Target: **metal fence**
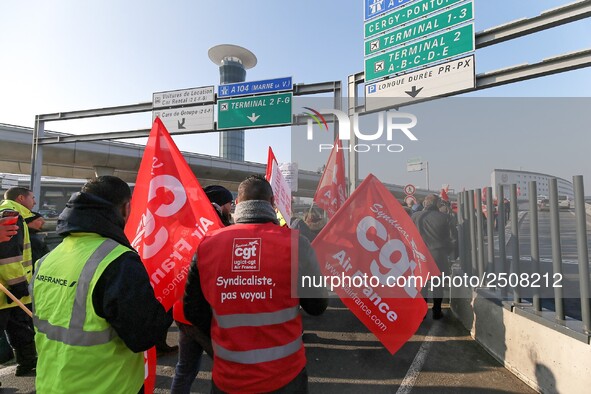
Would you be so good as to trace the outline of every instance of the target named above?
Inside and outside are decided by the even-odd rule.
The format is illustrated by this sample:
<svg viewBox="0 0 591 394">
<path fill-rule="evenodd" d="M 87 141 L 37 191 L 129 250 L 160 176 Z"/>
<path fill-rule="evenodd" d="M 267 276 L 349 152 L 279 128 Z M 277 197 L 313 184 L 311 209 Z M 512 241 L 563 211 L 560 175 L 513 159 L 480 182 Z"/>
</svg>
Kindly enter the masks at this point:
<svg viewBox="0 0 591 394">
<path fill-rule="evenodd" d="M 575 232 L 568 234 L 571 245 L 576 237 L 577 265 L 570 261 L 567 285 L 540 287 L 532 286 L 533 279 L 545 278 L 548 285 L 548 278 L 564 278 L 564 270 L 561 229 L 557 179 L 551 178 L 549 184 L 549 241 L 551 245 L 551 258 L 540 258 L 540 247 L 548 248 L 548 236 L 544 235 L 540 244 L 537 186 L 535 181 L 529 182 L 529 200 L 518 201 L 517 184 L 510 185 L 509 213 L 506 212 L 503 185 L 498 185 L 496 190 L 497 204 L 493 199 L 493 191 L 491 187 L 486 188 L 486 199 L 482 200 L 482 190 L 478 189 L 461 192 L 458 196 L 458 229 L 461 267 L 464 273 L 485 279 L 479 286 L 488 284 L 487 289 L 510 307 L 528 308 L 535 315 L 542 316 L 556 324 L 566 326 L 566 320 L 572 320 L 573 314 L 582 323 L 578 326 L 584 335 L 591 334 L 590 286 L 587 225 L 587 210 L 591 215 L 591 209 L 586 207 L 582 176 L 573 176 Z M 529 226 L 519 227 L 526 215 L 529 220 Z M 570 311 L 577 310 L 567 316 L 565 310 L 565 300 Z M 529 237 L 520 236 L 520 231 L 529 232 Z M 517 279 L 513 284 L 510 280 L 501 282 L 502 278 Z M 529 240 L 526 254 L 520 255 Z M 570 292 L 565 296 L 565 290 Z"/>
</svg>

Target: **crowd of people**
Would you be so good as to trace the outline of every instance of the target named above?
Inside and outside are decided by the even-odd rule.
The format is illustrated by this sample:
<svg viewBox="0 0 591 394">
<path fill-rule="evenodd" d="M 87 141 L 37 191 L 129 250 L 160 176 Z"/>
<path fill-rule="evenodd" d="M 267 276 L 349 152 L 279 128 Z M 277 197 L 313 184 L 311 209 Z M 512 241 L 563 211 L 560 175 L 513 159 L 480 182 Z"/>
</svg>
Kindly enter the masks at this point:
<svg viewBox="0 0 591 394">
<path fill-rule="evenodd" d="M 221 186 L 213 185 L 204 189 L 226 228 L 209 233 L 201 243 L 190 269 L 185 297 L 174 306 L 174 311 L 166 311 L 157 299 L 139 255 L 132 248 L 124 233 L 124 227 L 130 213 L 131 190 L 125 182 L 114 176 L 102 176 L 87 182 L 79 193 L 73 194 L 59 218 L 55 232 L 64 239 L 49 253 L 41 238 L 33 241 L 43 226 L 43 217 L 32 211 L 35 204 L 33 193 L 25 188 L 12 188 L 6 192 L 0 208 L 2 215 L 15 213 L 16 222 L 7 217 L 0 220 L 0 282 L 7 288 L 0 295 L 0 331 L 5 332 L 16 356 L 16 376 L 36 374 L 36 391 L 41 392 L 143 392 L 144 376 L 144 351 L 163 342 L 174 317 L 180 332 L 178 360 L 171 389 L 172 393 L 188 393 L 199 370 L 203 350 L 214 358 L 212 385 L 214 392 L 261 391 L 307 392 L 306 358 L 301 335 L 303 329 L 300 308 L 311 315 L 321 315 L 328 306 L 328 294 L 324 288 L 312 296 L 293 298 L 290 293 L 291 285 L 292 230 L 278 225 L 271 185 L 261 176 L 249 177 L 239 185 L 236 211 L 231 222 L 232 193 Z M 273 296 L 263 301 L 221 302 L 216 278 L 221 275 L 231 281 L 238 274 L 225 262 L 232 259 L 233 239 L 250 238 L 259 243 L 249 252 L 259 265 L 258 274 L 266 278 Z M 297 245 L 301 275 L 320 275 L 318 263 L 308 240 L 300 235 Z M 92 372 L 92 379 L 83 379 L 79 365 Z M 239 288 L 243 291 L 258 291 L 259 285 Z M 19 302 L 13 304 L 10 294 Z"/>
<path fill-rule="evenodd" d="M 0 334 L 6 334 L 16 357 L 16 376 L 36 374 L 36 389 L 40 392 L 143 392 L 144 362 L 142 352 L 154 346 L 170 351 L 178 348 L 166 345 L 166 335 L 173 320 L 179 329 L 178 356 L 171 393 L 188 393 L 199 371 L 204 351 L 213 359 L 212 392 L 267 392 L 302 393 L 308 390 L 301 310 L 312 316 L 323 314 L 328 304 L 328 294 L 325 288 L 306 289 L 309 293 L 303 296 L 303 289 L 297 288 L 297 297 L 291 297 L 291 247 L 297 247 L 298 275 L 320 276 L 320 268 L 311 243 L 327 221 L 317 210 L 310 210 L 301 218 L 292 218 L 291 228 L 278 224 L 272 187 L 262 176 L 249 176 L 239 185 L 235 211 L 231 214 L 234 197 L 230 191 L 217 184 L 203 189 L 225 227 L 205 234 L 190 265 L 184 296 L 168 312 L 157 299 L 141 259 L 123 232 L 130 213 L 131 190 L 125 182 L 114 176 L 102 176 L 89 181 L 71 197 L 57 222 L 56 233 L 63 238 L 61 243 L 50 252 L 40 235 L 45 219 L 33 210 L 35 200 L 32 192 L 25 188 L 10 188 L 0 206 L 0 236 L 0 282 L 7 289 L 0 293 Z M 454 215 L 447 203 L 431 193 L 420 207 L 408 207 L 408 211 L 441 271 L 447 271 L 456 246 Z M 433 320 L 442 318 L 442 293 L 433 294 Z M 254 263 L 259 281 L 246 284 L 240 282 Z M 94 373 L 91 380 L 81 378 L 80 365 Z M 251 299 L 236 298 L 237 293 L 254 294 Z M 294 230 L 300 231 L 295 245 L 292 236 Z M 16 211 L 16 222 L 9 215 Z M 239 247 L 241 260 L 235 259 Z"/>
</svg>

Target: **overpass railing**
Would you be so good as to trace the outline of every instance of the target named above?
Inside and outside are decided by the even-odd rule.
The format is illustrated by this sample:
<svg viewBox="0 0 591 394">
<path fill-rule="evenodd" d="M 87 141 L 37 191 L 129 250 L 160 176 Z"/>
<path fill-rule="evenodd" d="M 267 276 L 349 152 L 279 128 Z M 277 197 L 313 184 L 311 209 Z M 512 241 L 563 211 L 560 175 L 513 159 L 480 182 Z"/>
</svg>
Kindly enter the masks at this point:
<svg viewBox="0 0 591 394">
<path fill-rule="evenodd" d="M 472 290 L 494 299 L 510 310 L 518 308 L 519 312 L 543 324 L 588 343 L 591 333 L 590 285 L 587 222 L 587 212 L 591 212 L 584 200 L 583 176 L 574 176 L 573 181 L 574 191 L 574 212 L 572 208 L 573 200 L 567 199 L 568 205 L 560 201 L 556 177 L 549 180 L 549 203 L 538 205 L 537 186 L 535 181 L 529 182 L 529 200 L 519 200 L 518 188 L 516 184 L 509 185 L 509 201 L 504 200 L 505 192 L 503 185 L 497 185 L 498 202 L 493 201 L 493 188 L 464 191 L 458 195 L 458 226 L 460 257 L 460 271 L 455 273 L 481 278 L 477 286 L 471 286 Z M 573 249 L 576 245 L 576 260 L 568 260 L 563 257 L 565 246 Z M 545 230 L 550 229 L 549 234 L 540 231 L 540 213 L 547 210 L 549 215 L 543 214 Z M 541 246 L 546 252 L 551 247 L 551 258 L 540 255 Z M 561 224 L 561 212 L 574 214 L 574 227 L 571 217 L 563 215 Z M 529 226 L 521 226 L 525 218 L 529 218 Z M 564 218 L 571 219 L 570 226 L 565 225 Z M 483 202 L 480 196 L 486 196 Z"/>
</svg>

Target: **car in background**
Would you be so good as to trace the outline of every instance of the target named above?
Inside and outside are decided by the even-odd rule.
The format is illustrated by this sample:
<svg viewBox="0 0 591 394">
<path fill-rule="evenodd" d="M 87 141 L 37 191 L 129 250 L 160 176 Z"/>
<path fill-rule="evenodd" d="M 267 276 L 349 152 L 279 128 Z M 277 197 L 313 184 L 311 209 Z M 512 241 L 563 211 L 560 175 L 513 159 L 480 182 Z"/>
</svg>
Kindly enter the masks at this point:
<svg viewBox="0 0 591 394">
<path fill-rule="evenodd" d="M 539 195 L 537 198 L 537 204 L 540 204 L 541 201 L 545 199 L 548 199 L 549 197 L 545 195 Z"/>
<path fill-rule="evenodd" d="M 549 211 L 550 209 L 550 204 L 549 199 L 545 198 L 547 199 L 541 199 L 538 204 L 538 210 L 541 211 Z"/>
<path fill-rule="evenodd" d="M 571 201 L 569 197 L 565 195 L 559 195 L 558 198 L 558 204 L 559 208 L 570 209 L 571 207 Z"/>
<path fill-rule="evenodd" d="M 40 214 L 45 218 L 49 218 L 49 219 L 53 218 L 57 218 L 59 215 L 59 214 L 56 210 L 52 209 L 41 209 L 37 212 Z"/>
</svg>

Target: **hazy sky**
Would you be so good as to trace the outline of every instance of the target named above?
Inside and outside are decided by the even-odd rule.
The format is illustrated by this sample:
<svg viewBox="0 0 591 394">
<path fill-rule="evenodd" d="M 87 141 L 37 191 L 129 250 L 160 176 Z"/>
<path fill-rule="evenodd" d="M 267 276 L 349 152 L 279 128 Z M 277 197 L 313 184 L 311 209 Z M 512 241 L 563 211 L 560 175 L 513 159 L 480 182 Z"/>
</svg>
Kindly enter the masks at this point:
<svg viewBox="0 0 591 394">
<path fill-rule="evenodd" d="M 247 72 L 247 81 L 292 76 L 295 84 L 339 80 L 346 84 L 347 76 L 363 70 L 363 0 L 288 1 L 276 0 L 223 1 L 153 0 L 114 1 L 38 0 L 0 3 L 0 122 L 32 127 L 37 114 L 106 107 L 151 101 L 154 92 L 219 84 L 219 71 L 207 56 L 208 48 L 220 44 L 236 44 L 250 49 L 258 58 L 258 65 Z M 436 189 L 443 183 L 450 183 L 455 189 L 478 187 L 488 184 L 492 168 L 507 168 L 546 172 L 565 178 L 578 174 L 587 175 L 588 185 L 591 177 L 584 159 L 589 146 L 588 132 L 569 126 L 568 116 L 557 130 L 529 130 L 483 127 L 469 135 L 463 127 L 453 131 L 442 143 L 428 136 L 437 130 L 425 131 L 408 155 L 420 156 L 431 163 L 431 186 Z M 588 19 L 476 51 L 477 74 L 519 64 L 537 62 L 545 58 L 591 47 L 591 20 Z M 469 96 L 521 97 L 588 97 L 591 86 L 591 68 L 481 91 Z M 545 10 L 569 3 L 564 0 L 475 0 L 476 32 L 520 18 L 534 16 Z M 266 162 L 267 146 L 271 144 L 280 162 L 290 160 L 289 129 L 275 128 L 246 132 L 246 161 Z M 89 133 L 150 127 L 151 114 L 145 114 L 72 122 L 47 123 L 48 130 Z M 218 138 L 216 134 L 174 137 L 181 150 L 218 155 Z M 395 177 L 384 181 L 399 183 L 415 182 L 424 187 L 424 175 L 404 172 L 397 168 Z M 545 145 L 557 138 L 556 131 L 569 149 L 540 150 L 527 148 L 523 144 Z M 406 155 L 393 159 L 396 166 L 405 166 Z M 494 144 L 500 141 L 513 147 L 508 150 Z M 492 155 L 493 148 L 502 152 L 499 156 Z M 488 154 L 486 160 L 477 160 L 484 153 Z M 483 124 L 490 125 L 491 119 L 482 119 Z"/>
</svg>

